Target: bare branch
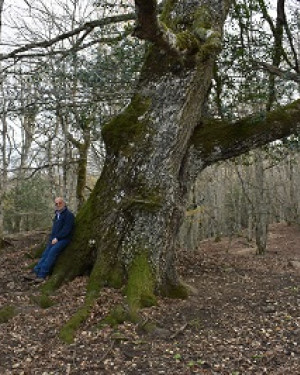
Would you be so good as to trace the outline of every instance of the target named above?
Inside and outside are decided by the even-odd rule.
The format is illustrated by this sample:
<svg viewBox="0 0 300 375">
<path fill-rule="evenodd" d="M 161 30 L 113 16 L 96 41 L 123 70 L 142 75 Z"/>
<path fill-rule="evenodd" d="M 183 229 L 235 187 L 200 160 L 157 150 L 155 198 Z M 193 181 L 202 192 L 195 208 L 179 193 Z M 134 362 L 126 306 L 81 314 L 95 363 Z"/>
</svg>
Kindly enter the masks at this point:
<svg viewBox="0 0 300 375">
<path fill-rule="evenodd" d="M 270 73 L 278 76 L 284 79 L 289 80 L 296 81 L 294 82 L 300 83 L 300 74 L 298 74 L 288 71 L 281 69 L 275 66 L 264 62 L 254 61 L 254 64 L 262 67 Z"/>
<path fill-rule="evenodd" d="M 22 58 L 22 53 L 28 51 L 39 48 L 47 48 L 57 43 L 58 42 L 79 34 L 82 32 L 91 32 L 93 29 L 107 25 L 117 23 L 133 20 L 135 19 L 135 13 L 128 13 L 130 14 L 125 14 L 111 17 L 107 17 L 102 19 L 86 22 L 86 23 L 68 32 L 59 35 L 54 38 L 47 40 L 36 42 L 29 43 L 21 47 L 17 48 L 10 52 L 6 54 L 0 54 L 0 61 L 10 59 L 17 59 Z"/>
<path fill-rule="evenodd" d="M 77 43 L 69 48 L 55 50 L 51 50 L 43 53 L 36 52 L 38 53 L 25 53 L 19 54 L 16 60 L 37 58 L 42 57 L 58 55 L 66 56 L 72 52 L 83 50 L 92 46 L 99 43 L 106 44 L 114 43 L 120 41 L 124 39 L 131 33 L 130 30 L 127 31 L 115 37 L 99 38 L 86 43 L 80 45 L 80 43 Z M 85 38 L 81 38 L 80 42 L 82 43 L 83 39 Z"/>
</svg>

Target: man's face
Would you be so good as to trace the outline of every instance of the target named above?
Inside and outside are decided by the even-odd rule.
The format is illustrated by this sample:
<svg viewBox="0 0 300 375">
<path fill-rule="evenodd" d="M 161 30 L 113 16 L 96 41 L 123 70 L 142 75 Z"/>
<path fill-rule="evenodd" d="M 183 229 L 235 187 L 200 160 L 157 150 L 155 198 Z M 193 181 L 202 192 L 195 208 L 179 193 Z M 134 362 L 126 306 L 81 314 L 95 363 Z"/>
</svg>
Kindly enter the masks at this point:
<svg viewBox="0 0 300 375">
<path fill-rule="evenodd" d="M 59 199 L 56 199 L 55 202 L 55 208 L 59 210 L 63 208 L 64 207 L 64 203 L 63 200 Z"/>
</svg>

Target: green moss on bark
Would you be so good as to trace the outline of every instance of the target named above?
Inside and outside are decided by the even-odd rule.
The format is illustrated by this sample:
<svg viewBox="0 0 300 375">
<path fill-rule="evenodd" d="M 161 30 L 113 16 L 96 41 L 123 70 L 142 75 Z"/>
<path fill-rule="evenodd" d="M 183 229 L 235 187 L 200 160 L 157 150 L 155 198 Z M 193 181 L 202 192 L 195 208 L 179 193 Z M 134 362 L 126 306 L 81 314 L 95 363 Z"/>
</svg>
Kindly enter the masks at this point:
<svg viewBox="0 0 300 375">
<path fill-rule="evenodd" d="M 245 141 L 260 137 L 264 140 L 269 138 L 273 140 L 267 135 L 272 134 L 278 135 L 278 138 L 289 135 L 292 123 L 296 124 L 300 122 L 300 99 L 286 106 L 278 108 L 272 112 L 255 114 L 257 115 L 240 120 L 233 124 L 225 120 L 207 119 L 195 129 L 191 141 L 195 148 L 200 150 L 204 157 L 211 155 L 217 149 L 223 150 L 232 148 L 236 144 L 240 144 Z"/>
<path fill-rule="evenodd" d="M 120 289 L 124 284 L 124 270 L 120 262 L 116 262 L 111 268 L 108 273 L 107 282 L 108 286 L 110 286 L 116 289 Z"/>
<path fill-rule="evenodd" d="M 197 8 L 194 14 L 193 28 L 196 33 L 198 29 L 206 30 L 210 29 L 212 28 L 213 18 L 214 16 L 212 15 L 210 10 L 208 6 L 203 5 L 203 6 Z"/>
<path fill-rule="evenodd" d="M 205 42 L 200 48 L 198 53 L 198 57 L 199 61 L 205 61 L 212 56 L 218 53 L 222 50 L 222 41 L 221 34 L 218 32 L 212 32 L 212 34 L 207 38 Z"/>
<path fill-rule="evenodd" d="M 196 51 L 199 49 L 200 45 L 197 39 L 194 34 L 189 31 L 185 30 L 187 31 L 180 32 L 177 34 L 176 35 L 176 44 L 179 49 L 183 51 L 187 50 L 192 51 L 190 52 Z"/>
<path fill-rule="evenodd" d="M 175 26 L 174 25 L 171 16 L 172 11 L 174 8 L 174 7 L 178 1 L 179 0 L 166 0 L 164 4 L 164 7 L 161 15 L 160 20 L 169 27 Z"/>
<path fill-rule="evenodd" d="M 137 316 L 138 310 L 143 307 L 154 305 L 157 303 L 156 297 L 154 295 L 155 280 L 147 257 L 146 253 L 141 253 L 136 256 L 133 261 L 128 271 L 128 279 L 127 286 L 125 291 L 131 316 L 134 320 Z"/>
<path fill-rule="evenodd" d="M 189 51 L 189 54 L 197 53 L 199 61 L 204 61 L 210 56 L 220 51 L 222 47 L 221 40 L 221 33 L 214 30 L 213 17 L 209 8 L 210 7 L 204 5 L 196 8 L 195 12 L 184 18 L 180 15 L 171 17 L 172 11 L 176 5 L 176 1 L 170 0 L 165 3 L 161 18 L 164 27 L 169 28 L 176 36 L 176 43 L 178 48 L 183 51 Z"/>
<path fill-rule="evenodd" d="M 69 344 L 73 343 L 76 331 L 79 327 L 88 317 L 90 313 L 91 307 L 90 305 L 85 305 L 75 313 L 72 317 L 63 327 L 60 331 L 59 336 L 62 341 L 68 344 Z"/>
<path fill-rule="evenodd" d="M 101 258 L 98 258 L 94 266 L 91 274 L 89 280 L 87 287 L 87 292 L 86 299 L 88 302 L 92 302 L 99 294 L 100 291 L 103 286 L 107 285 L 107 278 L 111 270 L 108 260 L 103 257 L 99 257 Z"/>
<path fill-rule="evenodd" d="M 128 272 L 128 278 L 125 293 L 127 298 L 128 308 L 127 310 L 121 305 L 117 305 L 101 323 L 100 326 L 107 323 L 113 327 L 125 321 L 130 321 L 135 323 L 139 322 L 138 312 L 141 308 L 156 305 L 157 301 L 154 295 L 154 287 L 155 283 L 152 271 L 146 254 L 143 253 L 136 256 L 130 266 Z"/>
<path fill-rule="evenodd" d="M 135 95 L 126 109 L 119 115 L 103 126 L 102 131 L 102 135 L 106 145 L 110 150 L 116 154 L 119 150 L 126 154 L 130 151 L 130 143 L 138 141 L 145 134 L 146 130 L 147 121 L 140 118 L 147 112 L 151 104 L 150 100 L 139 95 Z"/>
<path fill-rule="evenodd" d="M 99 256 L 95 263 L 88 282 L 86 296 L 84 304 L 69 320 L 63 327 L 60 332 L 60 338 L 67 343 L 72 343 L 74 339 L 76 331 L 80 326 L 89 316 L 91 308 L 98 297 L 103 286 L 108 285 L 119 288 L 123 285 L 124 276 L 124 272 L 123 268 L 118 261 L 114 258 L 112 253 L 108 256 Z"/>
<path fill-rule="evenodd" d="M 103 285 L 101 282 L 101 277 L 98 276 L 101 275 L 101 268 L 98 263 L 94 267 L 88 282 L 87 291 L 84 304 L 67 322 L 62 328 L 59 335 L 60 339 L 64 342 L 70 344 L 74 341 L 74 339 L 76 332 L 82 323 L 89 317 L 91 309 L 95 300 L 96 300 Z"/>
</svg>

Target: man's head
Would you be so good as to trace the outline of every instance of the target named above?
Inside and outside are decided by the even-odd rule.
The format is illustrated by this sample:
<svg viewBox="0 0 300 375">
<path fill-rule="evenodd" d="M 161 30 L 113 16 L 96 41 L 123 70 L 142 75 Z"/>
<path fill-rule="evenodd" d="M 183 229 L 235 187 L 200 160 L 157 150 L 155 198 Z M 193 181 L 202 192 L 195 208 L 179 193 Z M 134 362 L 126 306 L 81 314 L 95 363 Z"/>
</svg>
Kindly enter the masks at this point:
<svg viewBox="0 0 300 375">
<path fill-rule="evenodd" d="M 56 197 L 54 203 L 55 201 L 55 206 L 56 210 L 63 210 L 61 209 L 65 208 L 66 204 L 63 198 L 61 197 Z"/>
</svg>

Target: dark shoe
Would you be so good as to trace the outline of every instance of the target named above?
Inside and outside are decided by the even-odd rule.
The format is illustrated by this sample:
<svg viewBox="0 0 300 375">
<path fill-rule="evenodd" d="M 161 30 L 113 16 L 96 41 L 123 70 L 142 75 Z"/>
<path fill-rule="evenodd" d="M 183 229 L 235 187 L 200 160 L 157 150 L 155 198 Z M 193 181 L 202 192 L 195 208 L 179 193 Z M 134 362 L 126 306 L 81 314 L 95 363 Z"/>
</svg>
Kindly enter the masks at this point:
<svg viewBox="0 0 300 375">
<path fill-rule="evenodd" d="M 45 278 L 37 277 L 35 277 L 32 281 L 35 283 L 41 283 L 45 281 Z"/>
<path fill-rule="evenodd" d="M 23 277 L 24 279 L 30 281 L 32 281 L 36 279 L 37 277 L 35 273 L 31 272 L 32 273 L 24 274 Z"/>
</svg>

